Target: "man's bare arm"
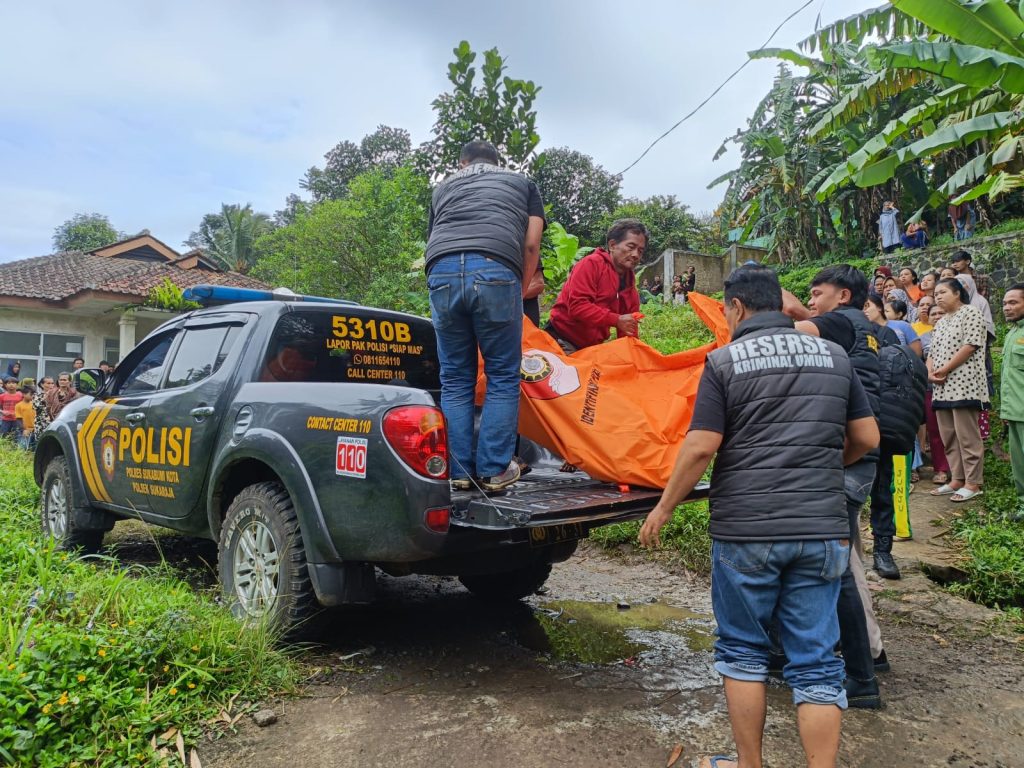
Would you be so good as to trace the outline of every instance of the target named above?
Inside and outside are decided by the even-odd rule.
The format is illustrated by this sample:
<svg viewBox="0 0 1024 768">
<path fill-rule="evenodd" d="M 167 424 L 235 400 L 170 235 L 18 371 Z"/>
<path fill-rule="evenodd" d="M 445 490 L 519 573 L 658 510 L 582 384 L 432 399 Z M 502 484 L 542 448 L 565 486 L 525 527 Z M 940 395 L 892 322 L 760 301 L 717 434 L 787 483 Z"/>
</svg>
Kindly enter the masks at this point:
<svg viewBox="0 0 1024 768">
<path fill-rule="evenodd" d="M 880 441 L 880 435 L 876 419 L 872 416 L 847 421 L 847 433 L 843 456 L 844 467 L 853 464 L 878 445 Z"/>
<path fill-rule="evenodd" d="M 544 218 L 537 216 L 530 216 L 524 241 L 523 252 L 523 291 L 525 292 L 534 274 L 538 269 L 540 253 L 540 248 L 544 227 Z"/>
</svg>

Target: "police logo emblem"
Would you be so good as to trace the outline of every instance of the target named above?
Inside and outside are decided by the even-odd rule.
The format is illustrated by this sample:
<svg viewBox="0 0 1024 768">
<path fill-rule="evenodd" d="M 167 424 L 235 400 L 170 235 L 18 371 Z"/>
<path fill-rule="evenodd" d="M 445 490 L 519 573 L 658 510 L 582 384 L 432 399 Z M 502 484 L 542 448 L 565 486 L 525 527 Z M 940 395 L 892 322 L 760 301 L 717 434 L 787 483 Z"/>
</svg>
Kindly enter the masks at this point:
<svg viewBox="0 0 1024 768">
<path fill-rule="evenodd" d="M 113 480 L 115 468 L 115 464 L 116 448 L 114 439 L 111 437 L 104 437 L 101 443 L 101 460 L 105 475 L 109 480 Z"/>
</svg>

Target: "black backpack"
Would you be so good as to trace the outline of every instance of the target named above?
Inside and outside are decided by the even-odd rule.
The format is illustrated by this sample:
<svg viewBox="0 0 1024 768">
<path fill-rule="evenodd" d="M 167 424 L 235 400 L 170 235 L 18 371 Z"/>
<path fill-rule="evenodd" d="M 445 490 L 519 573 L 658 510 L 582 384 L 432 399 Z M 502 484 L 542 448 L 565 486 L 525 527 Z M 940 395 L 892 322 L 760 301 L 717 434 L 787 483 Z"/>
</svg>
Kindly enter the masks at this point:
<svg viewBox="0 0 1024 768">
<path fill-rule="evenodd" d="M 881 446 L 883 450 L 894 455 L 906 454 L 912 451 L 919 426 L 924 422 L 924 404 L 927 385 L 927 367 L 907 345 L 891 344 L 882 346 L 879 350 L 879 385 Z"/>
</svg>

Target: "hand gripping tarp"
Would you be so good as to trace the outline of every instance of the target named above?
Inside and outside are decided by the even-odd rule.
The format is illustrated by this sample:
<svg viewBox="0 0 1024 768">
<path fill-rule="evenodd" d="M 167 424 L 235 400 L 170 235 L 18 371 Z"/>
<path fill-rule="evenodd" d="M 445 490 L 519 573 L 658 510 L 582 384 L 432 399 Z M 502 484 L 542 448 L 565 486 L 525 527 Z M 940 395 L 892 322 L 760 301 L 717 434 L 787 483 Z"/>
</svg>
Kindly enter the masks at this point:
<svg viewBox="0 0 1024 768">
<path fill-rule="evenodd" d="M 721 303 L 699 294 L 689 293 L 691 305 L 705 324 L 715 332 L 716 342 L 665 356 L 637 339 L 626 337 L 565 355 L 553 338 L 524 318 L 519 432 L 558 454 L 593 477 L 605 481 L 652 488 L 664 488 L 671 474 L 677 453 L 690 423 L 698 385 L 707 353 L 729 340 Z"/>
</svg>

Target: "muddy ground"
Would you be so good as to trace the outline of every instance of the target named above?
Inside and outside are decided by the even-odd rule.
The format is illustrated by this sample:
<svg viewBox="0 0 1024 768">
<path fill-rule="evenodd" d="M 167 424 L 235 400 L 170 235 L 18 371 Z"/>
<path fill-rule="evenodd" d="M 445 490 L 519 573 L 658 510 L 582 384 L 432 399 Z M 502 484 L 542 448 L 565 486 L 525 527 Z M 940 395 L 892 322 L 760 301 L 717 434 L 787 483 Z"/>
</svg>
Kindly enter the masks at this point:
<svg viewBox="0 0 1024 768">
<path fill-rule="evenodd" d="M 698 755 L 732 750 L 721 682 L 712 668 L 709 581 L 624 549 L 612 554 L 585 544 L 569 562 L 556 566 L 545 593 L 513 606 L 492 606 L 469 595 L 454 578 L 381 578 L 380 602 L 368 608 L 330 613 L 320 620 L 316 646 L 302 652 L 311 674 L 299 697 L 261 703 L 277 715 L 277 723 L 261 728 L 245 717 L 232 733 L 214 732 L 198 747 L 204 768 L 302 766 L 597 766 L 664 766 L 677 744 L 684 748 L 678 766 L 696 765 Z M 1024 654 L 1018 642 L 999 633 L 993 612 L 949 595 L 918 572 L 915 557 L 899 558 L 906 577 L 898 582 L 872 581 L 892 671 L 880 676 L 885 704 L 883 711 L 850 711 L 844 718 L 840 765 L 867 768 L 898 766 L 1024 768 Z M 765 748 L 767 765 L 782 768 L 803 765 L 789 692 L 779 681 L 770 686 Z M 204 564 L 173 536 L 163 544 L 171 559 L 179 553 L 201 572 Z M 146 543 L 128 538 L 117 545 L 122 557 L 145 559 Z M 915 516 L 933 517 L 937 502 L 915 494 Z"/>
</svg>

